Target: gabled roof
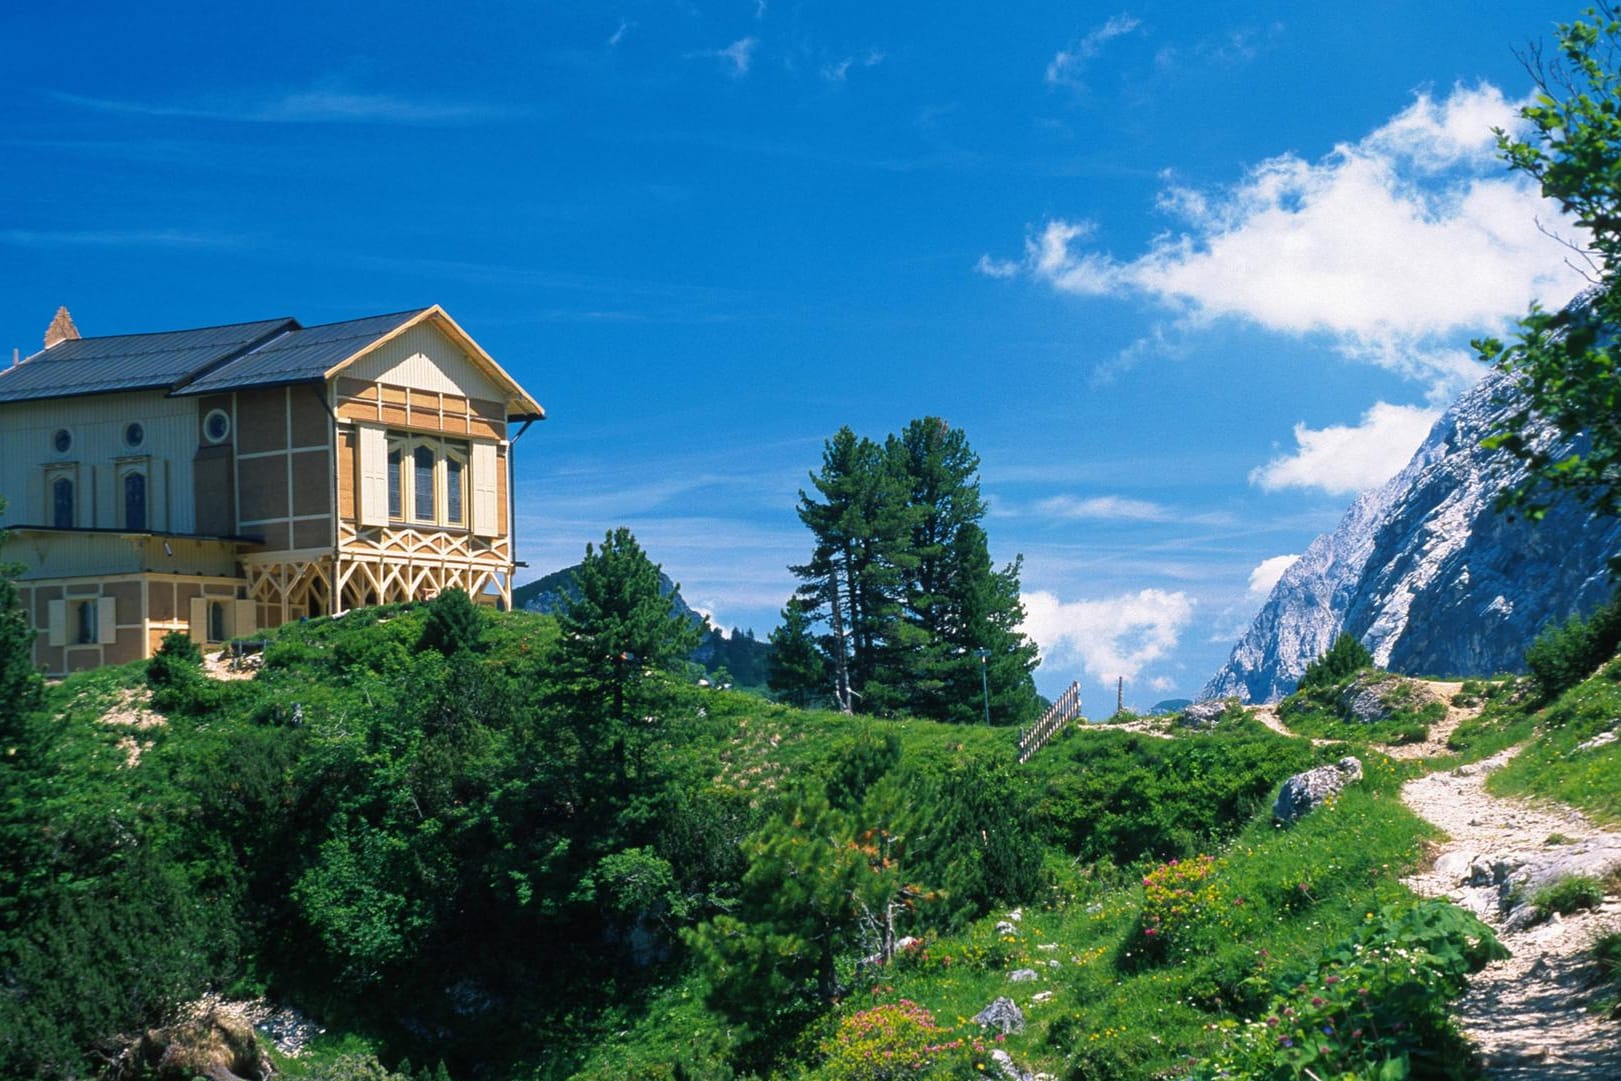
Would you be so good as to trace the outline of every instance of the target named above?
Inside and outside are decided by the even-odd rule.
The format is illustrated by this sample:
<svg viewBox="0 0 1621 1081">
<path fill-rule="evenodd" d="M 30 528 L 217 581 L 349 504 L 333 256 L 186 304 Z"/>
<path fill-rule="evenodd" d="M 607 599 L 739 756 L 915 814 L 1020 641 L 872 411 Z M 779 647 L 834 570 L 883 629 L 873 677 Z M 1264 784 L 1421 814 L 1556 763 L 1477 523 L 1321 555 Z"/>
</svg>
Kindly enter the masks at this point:
<svg viewBox="0 0 1621 1081">
<path fill-rule="evenodd" d="M 461 348 L 473 364 L 507 392 L 509 418 L 543 419 L 544 409 L 437 305 L 427 308 L 308 327 L 288 318 L 192 330 L 63 340 L 0 373 L 0 403 L 136 390 L 166 390 L 175 397 L 324 381 L 414 325 L 429 321 Z"/>
<path fill-rule="evenodd" d="M 0 369 L 0 402 L 42 399 L 144 389 L 170 389 L 199 372 L 209 370 L 298 325 L 290 317 L 190 330 L 63 340 L 12 367 Z"/>
<path fill-rule="evenodd" d="M 295 323 L 281 334 L 186 384 L 176 394 L 193 395 L 321 380 L 325 378 L 329 370 L 372 344 L 411 323 L 432 309 L 418 309 L 410 311 L 302 328 Z"/>
</svg>

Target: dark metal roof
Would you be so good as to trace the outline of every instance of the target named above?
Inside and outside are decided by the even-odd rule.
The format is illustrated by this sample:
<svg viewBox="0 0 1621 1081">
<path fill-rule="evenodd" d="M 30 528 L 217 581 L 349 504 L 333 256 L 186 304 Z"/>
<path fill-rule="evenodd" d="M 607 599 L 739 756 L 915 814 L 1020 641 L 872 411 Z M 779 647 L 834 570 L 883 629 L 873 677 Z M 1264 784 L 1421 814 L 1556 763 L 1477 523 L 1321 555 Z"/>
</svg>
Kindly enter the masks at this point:
<svg viewBox="0 0 1621 1081">
<path fill-rule="evenodd" d="M 299 325 L 292 319 L 284 318 L 190 330 L 65 340 L 13 367 L 0 369 L 0 402 L 31 400 L 145 389 L 169 389 L 200 373 L 206 372 Z"/>
<path fill-rule="evenodd" d="M 176 390 L 177 395 L 191 395 L 319 380 L 333 367 L 375 340 L 388 334 L 430 309 L 415 310 L 309 327 L 298 327 L 295 323 L 283 333 L 229 362 L 211 370 Z"/>
</svg>

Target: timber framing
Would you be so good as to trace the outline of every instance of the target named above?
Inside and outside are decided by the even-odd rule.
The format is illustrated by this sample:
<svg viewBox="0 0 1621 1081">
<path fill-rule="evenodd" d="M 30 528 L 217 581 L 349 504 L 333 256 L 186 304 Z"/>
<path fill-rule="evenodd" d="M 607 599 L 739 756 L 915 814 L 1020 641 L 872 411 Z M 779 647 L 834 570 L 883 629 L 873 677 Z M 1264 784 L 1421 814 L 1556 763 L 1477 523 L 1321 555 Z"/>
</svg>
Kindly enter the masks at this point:
<svg viewBox="0 0 1621 1081">
<path fill-rule="evenodd" d="M 181 630 L 203 643 L 364 606 L 424 600 L 456 587 L 485 603 L 510 606 L 516 560 L 513 536 L 511 422 L 544 419 L 543 408 L 438 305 L 310 328 L 289 319 L 104 339 L 55 336 L 46 349 L 0 375 L 0 491 L 12 496 L 0 524 L 12 532 L 2 557 L 25 563 L 21 580 L 36 629 L 36 661 L 52 674 L 151 655 L 166 632 Z M 138 387 L 130 371 L 151 373 Z"/>
</svg>

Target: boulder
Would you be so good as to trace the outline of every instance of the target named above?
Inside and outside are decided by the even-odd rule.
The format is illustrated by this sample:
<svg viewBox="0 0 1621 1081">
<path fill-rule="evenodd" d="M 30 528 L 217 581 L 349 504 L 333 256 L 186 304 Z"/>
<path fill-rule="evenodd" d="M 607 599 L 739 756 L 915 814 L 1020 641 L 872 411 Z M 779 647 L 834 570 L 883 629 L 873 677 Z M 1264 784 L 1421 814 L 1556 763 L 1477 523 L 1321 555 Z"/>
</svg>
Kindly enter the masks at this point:
<svg viewBox="0 0 1621 1081">
<path fill-rule="evenodd" d="M 999 997 L 972 1018 L 975 1023 L 983 1027 L 992 1027 L 1003 1033 L 1020 1034 L 1025 1030 L 1025 1019 L 1022 1012 L 1012 999 L 1005 997 Z"/>
<path fill-rule="evenodd" d="M 1290 825 L 1315 809 L 1327 799 L 1362 777 L 1362 765 L 1358 759 L 1348 756 L 1333 764 L 1317 767 L 1291 777 L 1283 785 L 1274 805 L 1274 817 L 1281 825 Z"/>
<path fill-rule="evenodd" d="M 1341 694 L 1338 702 L 1343 716 L 1353 723 L 1370 724 L 1385 720 L 1401 709 L 1417 710 L 1438 699 L 1427 687 L 1414 681 L 1380 672 L 1366 672 L 1354 678 Z"/>
<path fill-rule="evenodd" d="M 998 1048 L 992 1051 L 990 1056 L 993 1064 L 1001 1076 L 1006 1081 L 1034 1081 L 1034 1075 L 1017 1067 L 1009 1054 L 1005 1050 Z"/>
<path fill-rule="evenodd" d="M 1032 981 L 1038 978 L 1038 974 L 1034 969 L 1024 968 L 1012 972 L 1009 976 L 1010 981 L 1015 982 L 1027 982 Z"/>
<path fill-rule="evenodd" d="M 1175 723 L 1181 727 L 1200 729 L 1213 728 L 1225 713 L 1229 702 L 1237 702 L 1236 698 L 1209 699 L 1191 704 L 1178 715 Z"/>
</svg>

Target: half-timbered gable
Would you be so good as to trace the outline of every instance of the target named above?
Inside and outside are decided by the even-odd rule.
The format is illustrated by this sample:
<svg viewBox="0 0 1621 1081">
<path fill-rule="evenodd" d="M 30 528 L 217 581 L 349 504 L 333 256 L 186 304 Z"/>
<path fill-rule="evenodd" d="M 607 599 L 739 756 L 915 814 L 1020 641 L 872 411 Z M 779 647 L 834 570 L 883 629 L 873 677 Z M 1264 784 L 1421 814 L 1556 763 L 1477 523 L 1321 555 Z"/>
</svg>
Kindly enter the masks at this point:
<svg viewBox="0 0 1621 1081">
<path fill-rule="evenodd" d="M 38 630 L 36 657 L 52 673 L 150 655 L 166 632 L 182 629 L 203 642 L 218 641 L 293 619 L 366 605 L 424 598 L 451 587 L 509 604 L 514 558 L 510 508 L 511 426 L 543 418 L 543 410 L 441 308 L 430 308 L 309 327 L 288 319 L 156 334 L 81 339 L 63 310 L 53 322 L 46 349 L 0 374 L 0 493 L 10 501 L 0 520 L 11 533 L 4 555 L 25 565 L 19 584 Z"/>
</svg>

